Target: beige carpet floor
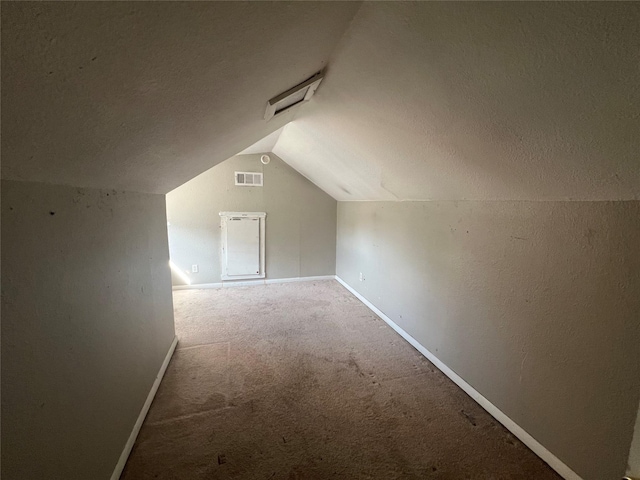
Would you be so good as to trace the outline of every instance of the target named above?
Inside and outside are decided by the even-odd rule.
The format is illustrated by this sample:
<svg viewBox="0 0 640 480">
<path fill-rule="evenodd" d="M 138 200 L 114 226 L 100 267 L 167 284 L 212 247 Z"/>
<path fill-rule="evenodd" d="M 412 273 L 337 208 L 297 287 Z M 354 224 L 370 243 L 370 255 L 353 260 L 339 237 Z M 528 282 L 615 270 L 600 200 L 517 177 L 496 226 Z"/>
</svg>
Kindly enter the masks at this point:
<svg viewBox="0 0 640 480">
<path fill-rule="evenodd" d="M 122 475 L 123 480 L 147 479 L 484 479 L 556 480 L 560 478 L 550 468 L 336 281 L 312 282 L 174 292 L 175 320 L 179 343 Z"/>
</svg>

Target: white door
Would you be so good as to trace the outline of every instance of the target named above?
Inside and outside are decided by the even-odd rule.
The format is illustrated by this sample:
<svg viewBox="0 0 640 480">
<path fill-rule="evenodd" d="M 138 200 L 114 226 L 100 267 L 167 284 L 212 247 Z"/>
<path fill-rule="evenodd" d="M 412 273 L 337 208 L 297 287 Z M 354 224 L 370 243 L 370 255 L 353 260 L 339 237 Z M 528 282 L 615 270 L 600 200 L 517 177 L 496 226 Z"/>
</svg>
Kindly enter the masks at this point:
<svg viewBox="0 0 640 480">
<path fill-rule="evenodd" d="M 221 280 L 227 280 L 254 279 L 265 278 L 265 212 L 220 212 L 222 233 L 222 273 Z"/>
<path fill-rule="evenodd" d="M 247 276 L 260 274 L 260 218 L 254 218 L 232 217 L 227 220 L 227 242 L 226 249 L 227 261 L 227 276 Z"/>
</svg>

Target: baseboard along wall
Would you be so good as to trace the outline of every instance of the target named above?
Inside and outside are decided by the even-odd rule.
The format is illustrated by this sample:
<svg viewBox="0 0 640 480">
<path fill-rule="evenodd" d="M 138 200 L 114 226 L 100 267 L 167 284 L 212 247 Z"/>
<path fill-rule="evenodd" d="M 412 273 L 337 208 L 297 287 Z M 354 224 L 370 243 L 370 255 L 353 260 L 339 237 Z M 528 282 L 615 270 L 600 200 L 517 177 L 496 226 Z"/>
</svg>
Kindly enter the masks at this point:
<svg viewBox="0 0 640 480">
<path fill-rule="evenodd" d="M 175 336 L 148 395 L 146 400 L 134 425 L 131 433 L 127 441 L 111 476 L 111 480 L 117 480 L 120 478 L 143 423 L 165 373 L 172 356 L 174 352 L 179 338 Z"/>
<path fill-rule="evenodd" d="M 275 284 L 284 283 L 301 282 L 327 280 L 334 280 L 336 275 L 327 275 L 325 276 L 319 276 L 299 277 L 275 279 L 262 279 L 238 281 L 229 281 L 214 283 L 183 285 L 172 286 L 173 290 L 207 289 L 223 288 L 232 287 Z"/>
<path fill-rule="evenodd" d="M 401 336 L 474 400 L 484 409 L 519 439 L 538 456 L 566 480 L 582 480 L 582 478 L 554 455 L 528 433 L 494 405 L 428 350 L 381 311 L 338 276 L 335 279 L 340 283 L 374 313 L 383 320 Z"/>
</svg>

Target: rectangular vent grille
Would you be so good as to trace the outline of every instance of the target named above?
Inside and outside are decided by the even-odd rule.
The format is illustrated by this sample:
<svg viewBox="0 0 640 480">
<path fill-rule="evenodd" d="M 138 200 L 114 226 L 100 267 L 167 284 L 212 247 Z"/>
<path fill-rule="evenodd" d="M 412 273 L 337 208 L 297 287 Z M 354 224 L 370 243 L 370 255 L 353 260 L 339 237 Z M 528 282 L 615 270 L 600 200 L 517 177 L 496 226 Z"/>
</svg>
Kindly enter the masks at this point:
<svg viewBox="0 0 640 480">
<path fill-rule="evenodd" d="M 263 186 L 263 173 L 247 172 L 235 172 L 235 186 Z"/>
</svg>

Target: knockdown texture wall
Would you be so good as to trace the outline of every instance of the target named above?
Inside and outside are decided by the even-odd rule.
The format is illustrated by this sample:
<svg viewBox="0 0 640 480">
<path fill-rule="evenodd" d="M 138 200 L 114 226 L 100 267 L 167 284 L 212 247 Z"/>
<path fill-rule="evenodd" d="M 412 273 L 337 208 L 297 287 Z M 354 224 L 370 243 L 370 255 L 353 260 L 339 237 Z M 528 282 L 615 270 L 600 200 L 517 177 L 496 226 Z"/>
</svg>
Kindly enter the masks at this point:
<svg viewBox="0 0 640 480">
<path fill-rule="evenodd" d="M 347 282 L 585 480 L 613 480 L 623 477 L 640 396 L 640 324 L 637 319 L 640 308 L 640 202 L 443 202 L 340 202 L 338 208 L 337 275 Z"/>
<path fill-rule="evenodd" d="M 169 269 L 164 196 L 109 190 L 84 189 L 27 182 L 2 181 L 2 479 L 109 479 L 174 337 L 172 301 Z"/>
<path fill-rule="evenodd" d="M 172 261 L 191 278 L 192 284 L 221 283 L 221 237 L 219 212 L 226 211 L 266 212 L 266 278 L 271 279 L 331 275 L 335 275 L 336 221 L 336 201 L 284 163 L 275 154 L 269 154 L 272 160 L 267 166 L 260 163 L 260 154 L 236 156 L 216 166 L 166 195 L 169 226 L 169 242 Z M 234 171 L 253 172 L 263 172 L 263 187 L 249 187 L 235 186 Z M 198 264 L 199 273 L 192 273 L 190 267 Z M 174 284 L 181 284 L 180 279 L 173 275 Z"/>
</svg>

